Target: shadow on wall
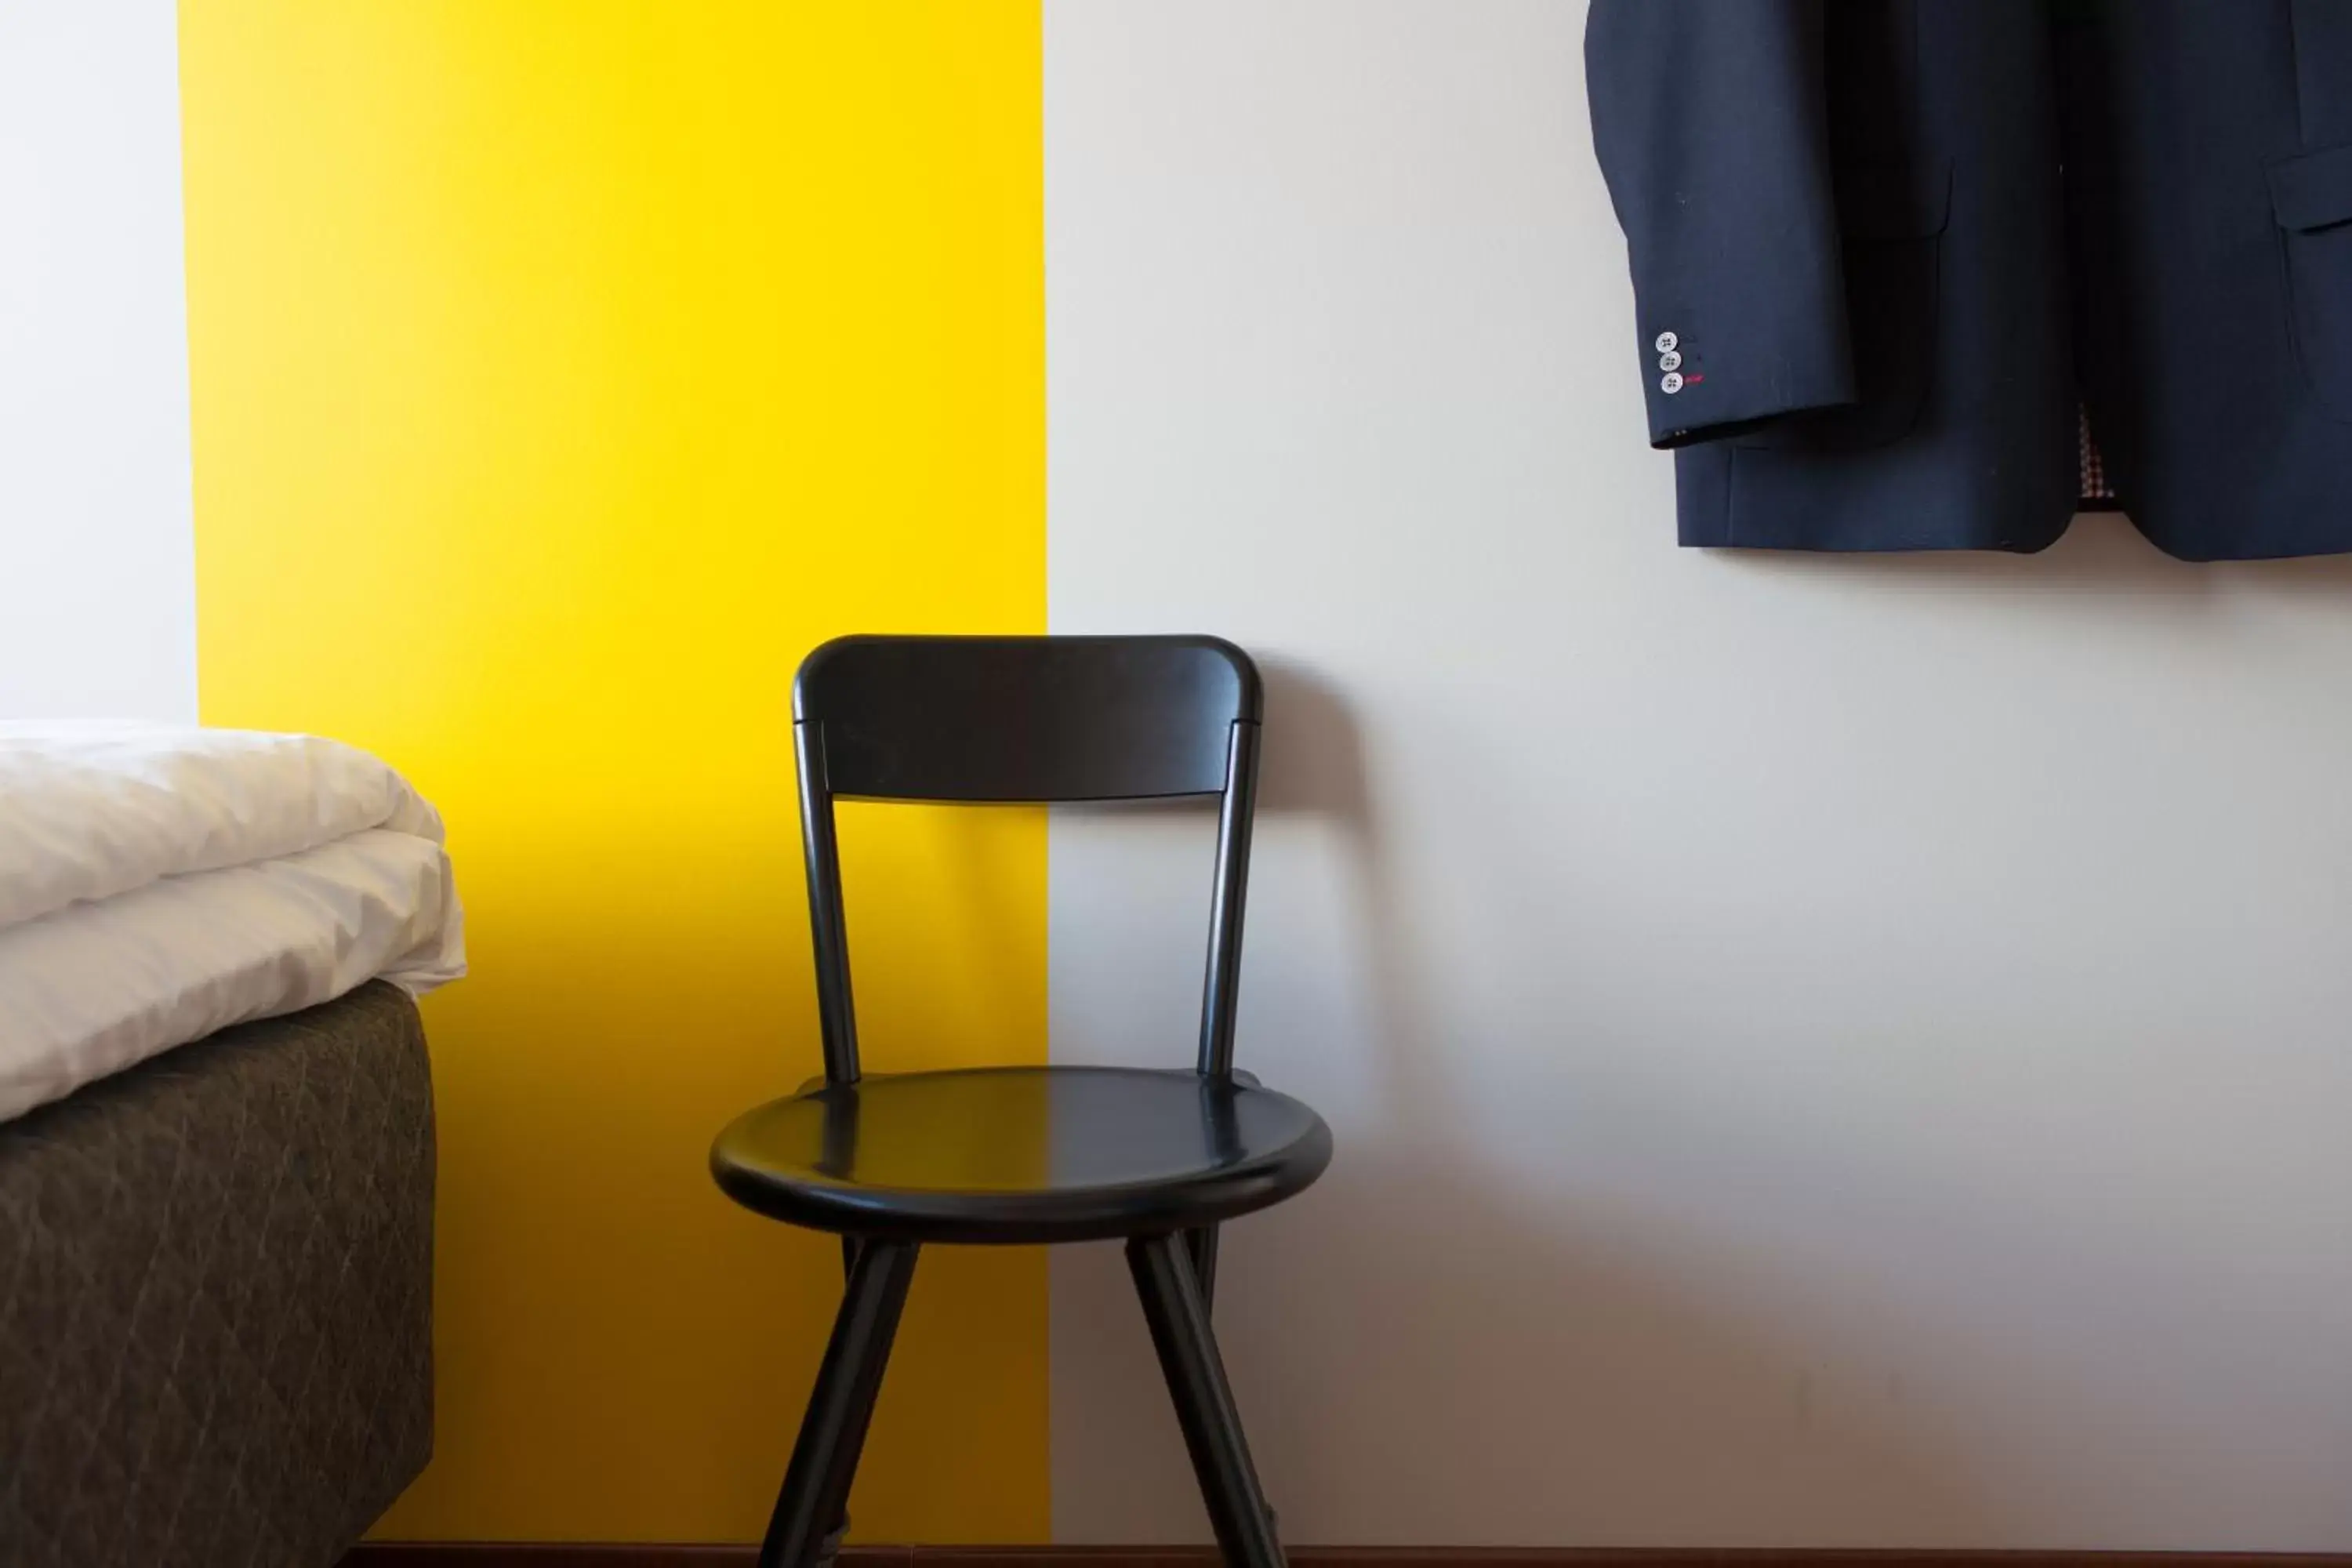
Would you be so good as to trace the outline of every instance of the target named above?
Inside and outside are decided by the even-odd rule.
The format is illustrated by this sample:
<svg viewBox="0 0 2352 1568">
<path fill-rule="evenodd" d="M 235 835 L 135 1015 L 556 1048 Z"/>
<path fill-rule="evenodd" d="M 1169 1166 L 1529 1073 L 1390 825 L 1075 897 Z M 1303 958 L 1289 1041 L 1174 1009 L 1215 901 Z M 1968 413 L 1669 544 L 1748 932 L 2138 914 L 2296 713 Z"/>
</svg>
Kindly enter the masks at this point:
<svg viewBox="0 0 2352 1568">
<path fill-rule="evenodd" d="M 2120 513 L 2079 514 L 2056 544 L 2035 554 L 1993 552 L 1825 552 L 1723 550 L 1710 555 L 1774 577 L 1804 576 L 1832 582 L 1980 594 L 1998 589 L 2029 598 L 2053 595 L 2108 600 L 2210 605 L 2246 589 L 2299 598 L 2352 599 L 2352 555 L 2198 563 L 2169 557 L 2151 543 Z"/>
<path fill-rule="evenodd" d="M 1408 908 L 1355 721 L 1342 694 L 1304 667 L 1266 665 L 1267 718 L 1262 819 L 1308 818 L 1338 832 L 1369 976 L 1367 1062 L 1379 1093 L 1342 1131 L 1340 1159 L 1280 1238 L 1281 1271 L 1317 1287 L 1282 1317 L 1286 1342 L 1234 1346 L 1246 1368 L 1242 1394 L 1277 1500 L 1350 1498 L 1363 1480 L 1342 1468 L 1351 1448 L 1312 1429 L 1332 1390 L 1355 1381 L 1414 1391 L 1413 1419 L 1381 1421 L 1397 1472 L 1410 1473 L 1417 1444 L 1476 1445 L 1484 1457 L 1472 1481 L 1458 1463 L 1444 1466 L 1448 1494 L 1428 1511 L 1454 1526 L 1443 1539 L 1465 1543 L 1461 1519 L 1507 1518 L 1530 1496 L 1570 1487 L 1605 1503 L 1607 1515 L 1668 1521 L 1652 1544 L 1713 1545 L 1678 1521 L 1678 1501 L 1704 1494 L 1717 1517 L 1848 1513 L 1868 1498 L 1853 1542 L 1979 1537 L 1965 1466 L 1897 1384 L 1856 1400 L 1819 1383 L 1821 1357 L 1798 1321 L 1779 1335 L 1738 1300 L 1709 1300 L 1683 1279 L 1645 1228 L 1572 1203 L 1518 1201 L 1524 1149 L 1488 1148 L 1447 1067 L 1446 1020 L 1422 983 Z M 1540 1431 L 1503 1430 L 1486 1391 L 1534 1380 L 1549 1386 L 1561 1416 Z M 1759 1406 L 1808 1438 L 1780 1468 L 1756 1462 L 1773 1447 L 1762 1433 L 1723 1430 L 1726 1409 Z M 1344 1543 L 1346 1524 L 1291 1503 L 1285 1531 L 1298 1542 Z M 1237 1332 L 1268 1327 L 1265 1310 L 1227 1313 Z M 1252 1289 L 1247 1264 L 1228 1270 L 1230 1290 Z M 1780 1544 L 1746 1532 L 1736 1544 Z"/>
</svg>

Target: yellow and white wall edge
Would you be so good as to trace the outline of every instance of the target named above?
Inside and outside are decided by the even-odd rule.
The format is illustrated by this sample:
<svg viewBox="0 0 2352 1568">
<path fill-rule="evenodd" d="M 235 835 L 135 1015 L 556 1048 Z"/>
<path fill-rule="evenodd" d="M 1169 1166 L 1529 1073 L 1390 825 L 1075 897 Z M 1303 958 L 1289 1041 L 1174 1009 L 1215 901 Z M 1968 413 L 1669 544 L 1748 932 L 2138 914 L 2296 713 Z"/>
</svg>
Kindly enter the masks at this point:
<svg viewBox="0 0 2352 1568">
<path fill-rule="evenodd" d="M 1673 550 L 1668 468 L 1643 447 L 1622 251 L 1586 142 L 1574 5 L 1546 0 L 717 0 L 661 5 L 511 0 L 24 0 L 0 16 L 0 717 L 113 711 L 330 731 L 385 753 L 448 813 L 477 973 L 428 1003 L 443 1130 L 437 1458 L 383 1529 L 415 1539 L 748 1539 L 772 1497 L 836 1289 L 832 1250 L 734 1212 L 701 1172 L 712 1129 L 815 1067 L 783 700 L 799 653 L 836 630 L 1218 630 L 1258 651 L 1269 673 L 1269 758 L 1242 1023 L 1248 1064 L 1330 1115 L 1341 1152 L 1322 1187 L 1231 1234 L 1218 1321 L 1285 1535 L 1301 1542 L 2352 1550 L 2352 1154 L 2340 1132 L 2352 1072 L 2347 577 L 2340 563 L 2186 568 L 2095 519 L 2040 559 L 1800 561 Z M 1207 853 L 1204 824 L 861 813 L 847 826 L 862 1004 L 877 1060 L 1185 1060 Z M 928 1257 L 853 1510 L 866 1540 L 1171 1542 L 1206 1535 L 1115 1254 Z"/>
</svg>

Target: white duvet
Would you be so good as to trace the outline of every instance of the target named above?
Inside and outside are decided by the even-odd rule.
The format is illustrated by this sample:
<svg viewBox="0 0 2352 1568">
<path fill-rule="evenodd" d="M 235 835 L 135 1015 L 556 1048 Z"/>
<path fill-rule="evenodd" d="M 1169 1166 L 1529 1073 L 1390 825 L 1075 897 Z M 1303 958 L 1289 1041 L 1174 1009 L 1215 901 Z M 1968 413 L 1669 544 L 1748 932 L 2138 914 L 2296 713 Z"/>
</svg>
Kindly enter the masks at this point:
<svg viewBox="0 0 2352 1568">
<path fill-rule="evenodd" d="M 152 726 L 0 724 L 0 1121 L 227 1025 L 318 1005 L 379 976 L 417 994 L 464 973 L 461 918 L 436 813 L 388 766 L 356 749 L 313 737 Z"/>
</svg>

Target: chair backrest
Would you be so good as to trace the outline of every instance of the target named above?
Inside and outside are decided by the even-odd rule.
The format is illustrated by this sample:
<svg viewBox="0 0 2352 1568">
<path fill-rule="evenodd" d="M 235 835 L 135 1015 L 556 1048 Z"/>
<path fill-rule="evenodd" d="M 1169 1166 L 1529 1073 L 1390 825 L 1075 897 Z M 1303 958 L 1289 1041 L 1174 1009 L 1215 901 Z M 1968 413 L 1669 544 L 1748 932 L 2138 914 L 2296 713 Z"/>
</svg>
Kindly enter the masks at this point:
<svg viewBox="0 0 2352 1568">
<path fill-rule="evenodd" d="M 1262 702 L 1261 682 L 1251 658 L 1233 643 L 1201 636 L 988 637 L 849 637 L 821 645 L 802 664 L 793 692 L 800 799 L 826 1078 L 855 1082 L 859 1066 L 833 802 L 836 797 L 955 803 L 1074 802 L 1218 796 L 1220 815 L 1198 1063 L 1202 1075 L 1230 1076 Z"/>
</svg>

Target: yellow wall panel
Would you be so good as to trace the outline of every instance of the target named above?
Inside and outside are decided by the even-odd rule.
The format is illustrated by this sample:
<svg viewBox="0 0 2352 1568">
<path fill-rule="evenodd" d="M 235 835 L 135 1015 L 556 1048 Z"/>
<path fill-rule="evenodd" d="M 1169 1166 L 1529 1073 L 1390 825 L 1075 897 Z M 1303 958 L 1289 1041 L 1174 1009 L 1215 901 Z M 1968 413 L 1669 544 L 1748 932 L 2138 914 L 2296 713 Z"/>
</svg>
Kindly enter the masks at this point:
<svg viewBox="0 0 2352 1568">
<path fill-rule="evenodd" d="M 437 1458 L 384 1528 L 415 1538 L 750 1539 L 763 1522 L 839 1288 L 834 1247 L 735 1211 L 705 1173 L 707 1140 L 731 1113 L 818 1070 L 785 704 L 790 670 L 813 643 L 843 629 L 1044 629 L 1040 29 L 1034 0 L 184 0 L 182 16 L 202 707 L 206 721 L 329 732 L 383 752 L 444 807 L 468 911 L 473 977 L 427 1002 L 441 1114 Z M 1035 814 L 862 812 L 844 825 L 868 1058 L 882 1065 L 1044 1059 L 1045 833 Z M 979 1542 L 1046 1538 L 1046 1274 L 1037 1253 L 927 1255 L 854 1506 L 860 1538 Z"/>
</svg>

